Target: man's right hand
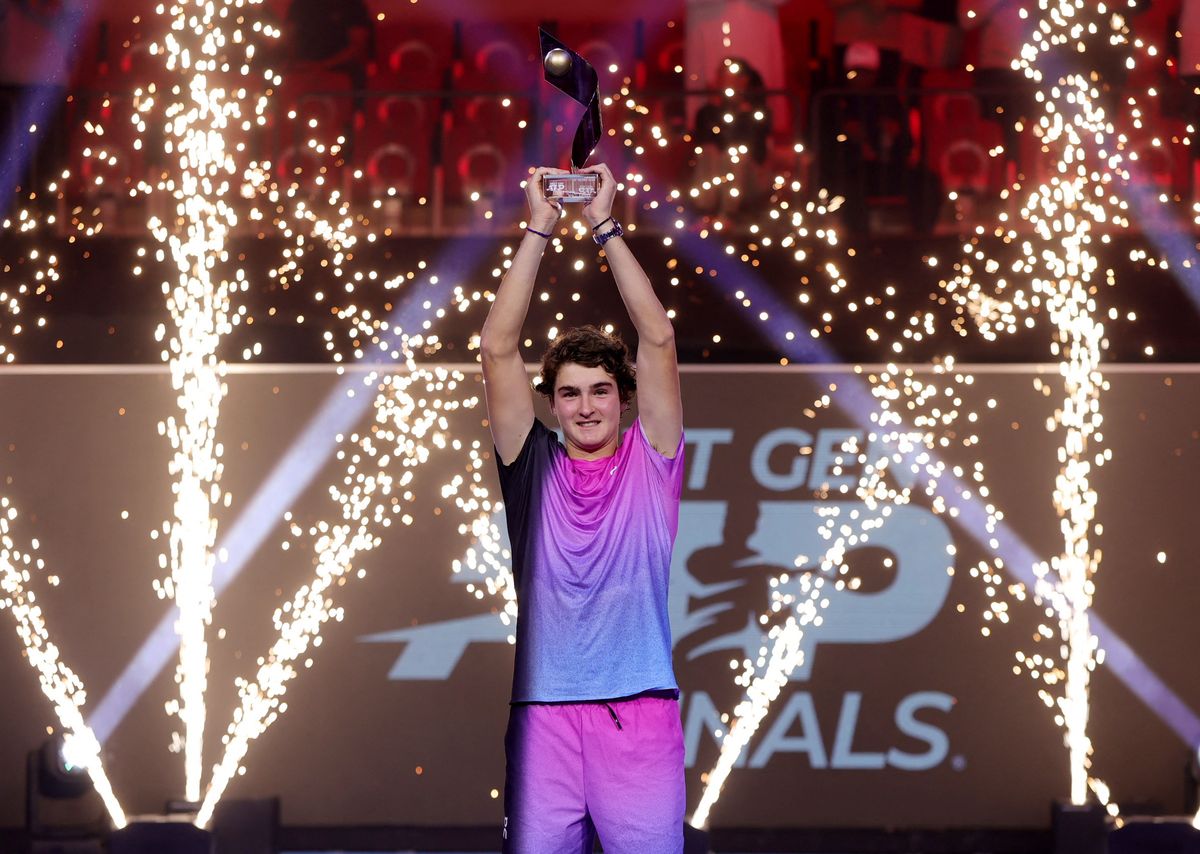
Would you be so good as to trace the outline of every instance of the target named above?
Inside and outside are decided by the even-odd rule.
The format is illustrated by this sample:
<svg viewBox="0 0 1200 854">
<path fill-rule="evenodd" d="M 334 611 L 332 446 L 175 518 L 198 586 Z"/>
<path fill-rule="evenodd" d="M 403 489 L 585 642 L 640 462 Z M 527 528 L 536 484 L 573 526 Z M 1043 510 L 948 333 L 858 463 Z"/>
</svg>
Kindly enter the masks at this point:
<svg viewBox="0 0 1200 854">
<path fill-rule="evenodd" d="M 537 167 L 526 181 L 525 192 L 530 212 L 529 226 L 540 232 L 551 233 L 560 218 L 561 205 L 557 200 L 545 198 L 542 181 L 544 175 L 567 174 L 566 170 L 549 167 Z"/>
</svg>

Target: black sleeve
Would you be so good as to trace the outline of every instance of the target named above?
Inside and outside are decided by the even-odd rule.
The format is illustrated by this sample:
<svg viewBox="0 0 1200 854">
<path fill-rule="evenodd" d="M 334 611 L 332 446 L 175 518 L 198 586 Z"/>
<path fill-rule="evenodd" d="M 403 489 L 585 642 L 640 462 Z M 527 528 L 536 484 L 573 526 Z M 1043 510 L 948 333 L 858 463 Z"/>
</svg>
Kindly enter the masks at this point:
<svg viewBox="0 0 1200 854">
<path fill-rule="evenodd" d="M 536 500 L 535 489 L 550 462 L 551 446 L 558 438 L 536 417 L 518 456 L 511 464 L 505 465 L 501 460 L 499 453 L 495 451 L 503 504 L 513 559 L 513 571 L 518 590 L 523 586 L 522 569 L 525 564 L 525 554 L 531 523 L 530 514 L 534 512 Z"/>
<path fill-rule="evenodd" d="M 509 523 L 509 534 L 514 533 L 516 525 L 522 524 L 529 508 L 529 497 L 542 466 L 541 461 L 546 457 L 547 441 L 554 441 L 554 434 L 538 419 L 534 419 L 517 458 L 506 466 L 500 457 L 500 453 L 493 448 L 496 458 L 496 466 L 500 476 L 500 496 L 504 501 L 504 511 Z"/>
</svg>

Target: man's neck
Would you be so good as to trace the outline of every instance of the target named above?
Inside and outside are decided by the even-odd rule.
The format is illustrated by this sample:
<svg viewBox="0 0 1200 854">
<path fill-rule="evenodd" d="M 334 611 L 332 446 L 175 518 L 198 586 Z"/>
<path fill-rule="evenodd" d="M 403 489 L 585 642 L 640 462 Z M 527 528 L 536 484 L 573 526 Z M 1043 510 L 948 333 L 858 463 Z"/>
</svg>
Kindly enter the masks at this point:
<svg viewBox="0 0 1200 854">
<path fill-rule="evenodd" d="M 591 460 L 602 459 L 615 456 L 619 445 L 619 435 L 605 445 L 598 449 L 590 451 L 574 445 L 568 441 L 566 447 L 567 454 L 570 459 L 577 460 Z"/>
</svg>

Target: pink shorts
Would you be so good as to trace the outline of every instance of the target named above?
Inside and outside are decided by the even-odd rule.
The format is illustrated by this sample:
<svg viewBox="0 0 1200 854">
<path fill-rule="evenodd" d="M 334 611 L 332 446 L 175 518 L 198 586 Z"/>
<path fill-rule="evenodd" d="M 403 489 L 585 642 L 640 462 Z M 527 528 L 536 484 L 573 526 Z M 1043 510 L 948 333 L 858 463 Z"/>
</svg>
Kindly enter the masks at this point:
<svg viewBox="0 0 1200 854">
<path fill-rule="evenodd" d="M 640 697 L 629 700 L 564 704 L 528 704 L 512 706 L 506 738 L 507 761 L 503 854 L 590 854 L 597 833 L 607 854 L 680 854 L 683 850 L 683 825 L 685 805 L 684 748 L 677 700 L 657 697 Z"/>
</svg>

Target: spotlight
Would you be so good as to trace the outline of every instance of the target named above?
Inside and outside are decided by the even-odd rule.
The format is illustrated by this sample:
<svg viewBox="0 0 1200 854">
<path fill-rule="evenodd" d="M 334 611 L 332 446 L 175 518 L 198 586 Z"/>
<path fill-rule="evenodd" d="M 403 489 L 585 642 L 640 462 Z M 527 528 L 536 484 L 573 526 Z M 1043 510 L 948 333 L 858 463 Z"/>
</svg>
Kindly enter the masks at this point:
<svg viewBox="0 0 1200 854">
<path fill-rule="evenodd" d="M 91 781 L 84 766 L 79 759 L 73 756 L 69 743 L 60 736 L 55 736 L 44 743 L 37 753 L 38 769 L 38 790 L 42 796 L 54 799 L 71 799 L 81 797 L 92 789 Z"/>
<path fill-rule="evenodd" d="M 103 851 L 101 840 L 109 825 L 107 814 L 86 770 L 72 754 L 68 743 L 60 736 L 55 736 L 27 755 L 26 768 L 26 828 L 30 841 L 30 851 L 47 854 L 63 852 L 99 852 Z"/>
</svg>

